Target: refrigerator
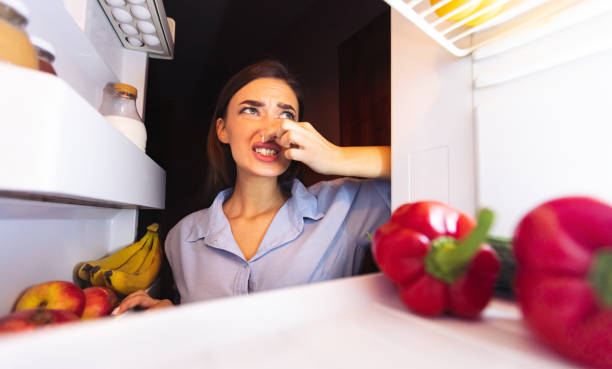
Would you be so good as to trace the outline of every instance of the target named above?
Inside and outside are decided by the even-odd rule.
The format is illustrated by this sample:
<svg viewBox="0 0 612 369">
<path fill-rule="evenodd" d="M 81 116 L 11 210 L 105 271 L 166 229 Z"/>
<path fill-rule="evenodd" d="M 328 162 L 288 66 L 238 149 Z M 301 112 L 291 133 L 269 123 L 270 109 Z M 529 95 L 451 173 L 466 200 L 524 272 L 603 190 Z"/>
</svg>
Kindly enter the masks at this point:
<svg viewBox="0 0 612 369">
<path fill-rule="evenodd" d="M 500 1 L 501 5 L 518 10 L 506 20 L 498 19 L 460 34 L 461 28 L 446 34 L 437 27 L 444 22 L 427 1 L 385 0 L 391 6 L 391 90 L 392 210 L 406 203 L 423 200 L 439 200 L 472 215 L 485 206 L 497 212 L 492 235 L 509 238 L 521 217 L 536 205 L 559 196 L 587 195 L 612 203 L 612 172 L 608 170 L 612 155 L 608 142 L 612 132 L 609 109 L 612 97 L 612 6 L 609 1 Z M 0 316 L 9 313 L 16 297 L 27 286 L 50 280 L 73 280 L 75 264 L 112 252 L 136 240 L 139 211 L 166 208 L 166 171 L 107 122 L 98 110 L 108 82 L 126 82 L 138 88 L 137 109 L 144 115 L 149 57 L 172 58 L 174 23 L 166 19 L 162 1 L 146 0 L 147 5 L 159 7 L 156 24 L 166 46 L 156 54 L 131 46 L 109 9 L 114 0 L 21 0 L 28 7 L 28 34 L 41 36 L 54 45 L 58 57 L 53 66 L 61 78 L 0 62 L 0 236 Z M 478 322 L 442 318 L 424 319 L 408 313 L 399 300 L 394 286 L 380 273 L 255 294 L 184 305 L 158 311 L 125 315 L 0 337 L 0 366 L 5 368 L 54 367 L 171 367 L 248 368 L 439 367 L 452 363 L 460 367 L 539 368 L 580 368 L 543 346 L 525 327 L 515 302 L 495 299 Z M 455 43 L 448 40 L 459 34 L 462 39 Z"/>
</svg>

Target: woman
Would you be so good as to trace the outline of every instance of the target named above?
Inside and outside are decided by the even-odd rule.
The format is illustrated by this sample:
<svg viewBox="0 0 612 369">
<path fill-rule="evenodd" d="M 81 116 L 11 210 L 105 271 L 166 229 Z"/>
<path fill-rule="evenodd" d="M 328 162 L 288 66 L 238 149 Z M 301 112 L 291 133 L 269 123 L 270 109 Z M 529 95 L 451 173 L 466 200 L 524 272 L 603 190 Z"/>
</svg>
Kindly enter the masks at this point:
<svg viewBox="0 0 612 369">
<path fill-rule="evenodd" d="M 190 214 L 173 227 L 166 238 L 165 250 L 181 299 L 181 303 L 235 295 L 353 275 L 357 273 L 369 243 L 366 232 L 372 233 L 390 217 L 390 147 L 339 147 L 329 142 L 308 123 L 301 122 L 302 99 L 299 87 L 283 65 L 274 61 L 264 61 L 244 68 L 227 82 L 219 97 L 208 136 L 207 146 L 211 171 L 210 186 L 217 195 L 209 208 Z M 301 162 L 320 174 L 376 179 L 380 180 L 359 180 L 346 178 L 318 183 L 307 189 L 295 178 Z M 132 307 L 159 308 L 173 305 L 170 300 L 155 300 L 142 291 L 138 291 L 125 298 L 114 314 L 119 314 Z"/>
</svg>

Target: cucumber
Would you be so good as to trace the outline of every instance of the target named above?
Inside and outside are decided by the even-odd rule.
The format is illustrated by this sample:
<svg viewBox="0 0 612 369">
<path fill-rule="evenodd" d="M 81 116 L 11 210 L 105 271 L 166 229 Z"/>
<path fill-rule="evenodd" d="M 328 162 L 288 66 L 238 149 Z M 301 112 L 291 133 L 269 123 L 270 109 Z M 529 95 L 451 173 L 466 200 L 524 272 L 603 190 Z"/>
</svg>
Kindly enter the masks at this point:
<svg viewBox="0 0 612 369">
<path fill-rule="evenodd" d="M 500 297 L 509 298 L 514 298 L 513 285 L 516 269 L 516 261 L 513 254 L 512 247 L 512 240 L 508 238 L 490 236 L 487 238 L 487 242 L 497 253 L 500 260 L 500 272 L 495 287 L 495 295 Z"/>
</svg>

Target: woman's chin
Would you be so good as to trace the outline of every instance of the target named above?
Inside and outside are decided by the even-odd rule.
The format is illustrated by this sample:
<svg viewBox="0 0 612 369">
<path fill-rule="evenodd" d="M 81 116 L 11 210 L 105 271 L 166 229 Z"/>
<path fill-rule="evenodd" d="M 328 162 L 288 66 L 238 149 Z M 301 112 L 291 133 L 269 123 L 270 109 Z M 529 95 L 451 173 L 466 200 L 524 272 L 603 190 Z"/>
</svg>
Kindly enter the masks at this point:
<svg viewBox="0 0 612 369">
<path fill-rule="evenodd" d="M 288 168 L 290 163 L 288 162 L 276 162 L 272 163 L 267 163 L 263 165 L 261 163 L 257 163 L 251 166 L 249 171 L 252 175 L 260 177 L 277 177 L 283 174 Z"/>
<path fill-rule="evenodd" d="M 277 177 L 283 174 L 287 169 L 288 168 L 277 167 L 279 168 L 264 168 L 262 169 L 258 168 L 255 172 L 254 174 L 258 176 L 265 177 Z"/>
</svg>

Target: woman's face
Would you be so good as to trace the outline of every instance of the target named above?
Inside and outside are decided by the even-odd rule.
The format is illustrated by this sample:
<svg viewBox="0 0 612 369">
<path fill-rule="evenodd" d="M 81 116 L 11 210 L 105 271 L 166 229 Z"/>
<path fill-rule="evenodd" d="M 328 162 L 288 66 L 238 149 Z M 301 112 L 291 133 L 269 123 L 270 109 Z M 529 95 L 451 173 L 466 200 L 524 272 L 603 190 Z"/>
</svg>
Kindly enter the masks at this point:
<svg viewBox="0 0 612 369">
<path fill-rule="evenodd" d="M 250 82 L 237 91 L 231 99 L 228 105 L 225 119 L 217 119 L 217 134 L 220 141 L 230 145 L 233 158 L 236 163 L 238 173 L 270 177 L 276 177 L 285 172 L 290 165 L 290 161 L 284 157 L 282 149 L 275 141 L 280 134 L 280 125 L 284 119 L 296 120 L 298 116 L 298 103 L 296 95 L 288 84 L 281 80 L 273 78 L 260 78 Z"/>
</svg>

